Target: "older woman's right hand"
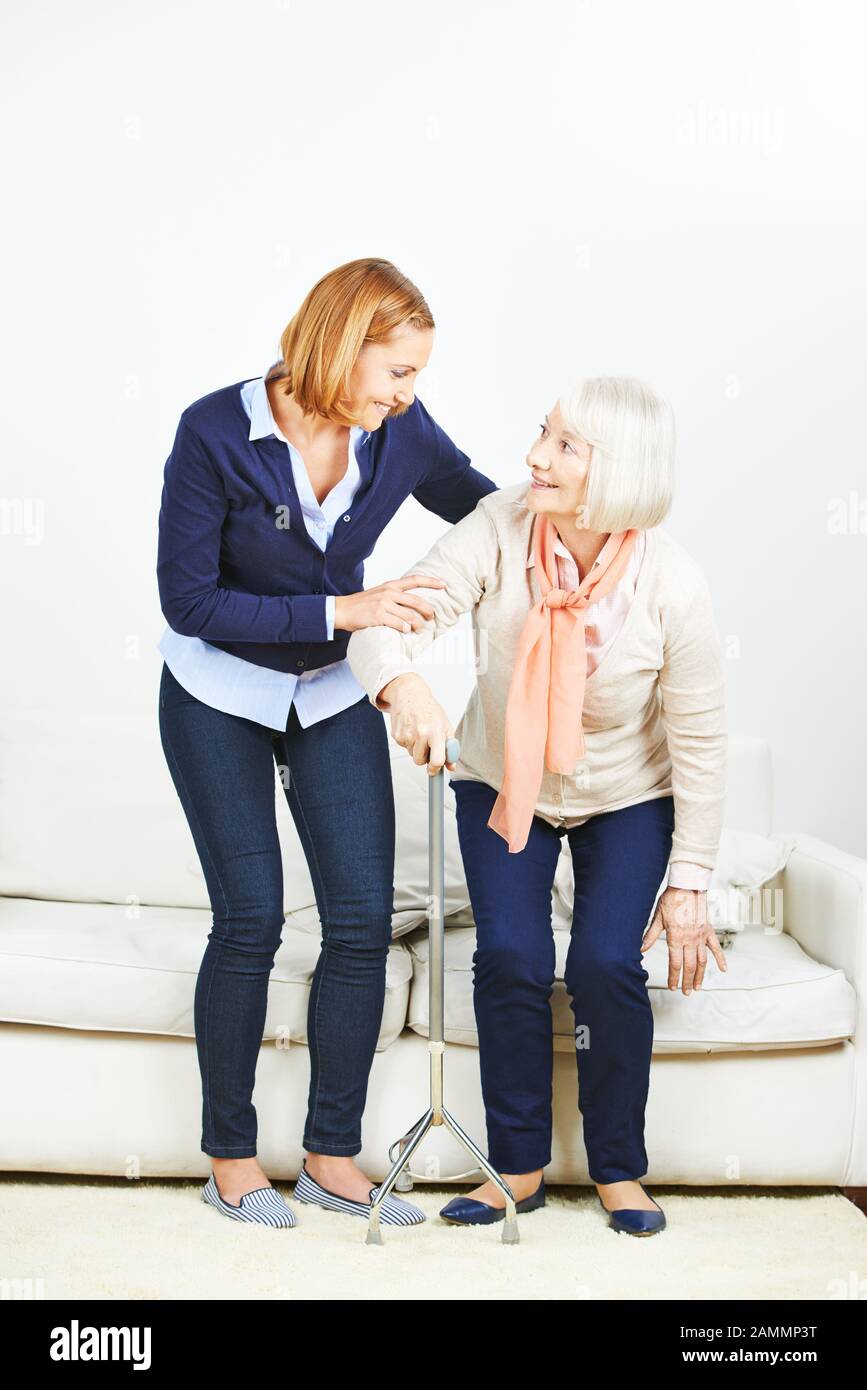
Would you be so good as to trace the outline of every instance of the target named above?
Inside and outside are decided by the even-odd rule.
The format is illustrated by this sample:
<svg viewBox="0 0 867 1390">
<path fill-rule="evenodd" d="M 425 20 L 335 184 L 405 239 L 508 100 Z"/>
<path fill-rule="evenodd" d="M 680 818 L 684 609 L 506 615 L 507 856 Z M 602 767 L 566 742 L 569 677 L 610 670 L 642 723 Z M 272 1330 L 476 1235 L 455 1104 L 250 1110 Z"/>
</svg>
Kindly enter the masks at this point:
<svg viewBox="0 0 867 1390">
<path fill-rule="evenodd" d="M 428 775 L 434 776 L 444 766 L 454 771 L 455 763 L 445 763 L 445 747 L 447 739 L 454 735 L 454 728 L 446 713 L 435 698 L 424 680 L 415 673 L 406 673 L 388 682 L 378 694 L 378 700 L 390 713 L 392 736 L 398 744 L 408 750 L 417 765 L 427 764 Z"/>
</svg>

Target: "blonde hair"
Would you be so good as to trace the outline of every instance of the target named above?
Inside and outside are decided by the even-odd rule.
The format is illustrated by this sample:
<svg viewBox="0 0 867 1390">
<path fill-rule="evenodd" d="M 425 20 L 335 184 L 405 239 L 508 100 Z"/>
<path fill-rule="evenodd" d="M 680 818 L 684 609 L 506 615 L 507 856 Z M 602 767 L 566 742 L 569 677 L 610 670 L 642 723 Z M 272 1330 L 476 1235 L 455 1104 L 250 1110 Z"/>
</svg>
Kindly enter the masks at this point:
<svg viewBox="0 0 867 1390">
<path fill-rule="evenodd" d="M 584 523 L 591 530 L 611 533 L 656 526 L 666 517 L 672 504 L 675 434 L 672 406 L 642 381 L 631 377 L 582 378 L 558 398 L 564 429 L 584 439 L 592 448 L 585 498 Z"/>
<path fill-rule="evenodd" d="M 361 258 L 336 267 L 317 281 L 283 331 L 280 341 L 281 361 L 267 372 L 268 379 L 286 379 L 285 394 L 292 394 L 305 415 L 315 413 L 345 426 L 356 423 L 344 404 L 350 396 L 350 377 L 363 343 L 382 343 L 397 328 L 431 329 L 436 327 L 429 307 L 418 289 L 389 261 L 377 258 Z M 410 406 L 393 407 L 391 416 L 403 414 Z"/>
</svg>

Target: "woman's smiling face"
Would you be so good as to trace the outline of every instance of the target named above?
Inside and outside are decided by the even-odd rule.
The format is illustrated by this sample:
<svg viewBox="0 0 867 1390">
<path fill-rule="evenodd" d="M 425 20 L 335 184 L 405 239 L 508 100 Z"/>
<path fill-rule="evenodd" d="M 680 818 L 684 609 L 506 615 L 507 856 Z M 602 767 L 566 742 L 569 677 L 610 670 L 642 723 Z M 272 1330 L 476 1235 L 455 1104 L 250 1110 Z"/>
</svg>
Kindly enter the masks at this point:
<svg viewBox="0 0 867 1390">
<path fill-rule="evenodd" d="M 529 450 L 526 461 L 533 477 L 527 490 L 526 503 L 528 510 L 556 515 L 569 516 L 573 520 L 585 501 L 586 485 L 592 450 L 587 441 L 566 431 L 558 402 L 540 425 L 540 433 Z"/>
<path fill-rule="evenodd" d="M 386 342 L 364 344 L 354 365 L 350 380 L 353 407 L 359 424 L 369 431 L 377 430 L 384 419 L 402 414 L 412 406 L 415 396 L 415 380 L 426 365 L 433 347 L 434 330 L 405 328 L 394 332 Z"/>
</svg>

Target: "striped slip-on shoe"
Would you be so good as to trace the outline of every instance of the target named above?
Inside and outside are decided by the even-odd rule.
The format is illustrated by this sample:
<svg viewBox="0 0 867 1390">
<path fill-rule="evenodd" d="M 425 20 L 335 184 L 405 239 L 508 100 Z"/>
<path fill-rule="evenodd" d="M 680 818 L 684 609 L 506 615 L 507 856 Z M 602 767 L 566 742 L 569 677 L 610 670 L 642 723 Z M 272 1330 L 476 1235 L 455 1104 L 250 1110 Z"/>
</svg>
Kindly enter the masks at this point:
<svg viewBox="0 0 867 1390">
<path fill-rule="evenodd" d="M 241 1196 L 239 1206 L 226 1202 L 220 1195 L 213 1172 L 201 1192 L 203 1201 L 214 1206 L 219 1211 L 235 1220 L 273 1227 L 289 1228 L 297 1226 L 297 1218 L 280 1193 L 270 1186 L 255 1189 Z"/>
<path fill-rule="evenodd" d="M 366 1203 L 345 1198 L 324 1188 L 307 1172 L 305 1159 L 295 1185 L 294 1196 L 301 1203 L 318 1205 L 328 1210 L 339 1211 L 360 1216 L 368 1220 L 373 1199 L 380 1189 L 376 1185 L 370 1189 L 370 1200 Z M 414 1205 L 390 1193 L 380 1207 L 380 1220 L 383 1225 L 400 1226 L 409 1226 L 423 1223 L 426 1218 L 424 1212 Z"/>
</svg>

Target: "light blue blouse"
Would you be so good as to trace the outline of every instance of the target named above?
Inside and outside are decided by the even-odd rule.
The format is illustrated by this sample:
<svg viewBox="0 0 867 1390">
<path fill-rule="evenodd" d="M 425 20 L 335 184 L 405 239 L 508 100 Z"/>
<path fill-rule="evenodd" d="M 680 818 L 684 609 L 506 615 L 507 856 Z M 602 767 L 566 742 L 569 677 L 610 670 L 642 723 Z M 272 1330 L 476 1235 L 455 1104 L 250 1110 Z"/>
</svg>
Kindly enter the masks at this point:
<svg viewBox="0 0 867 1390">
<path fill-rule="evenodd" d="M 345 658 L 298 676 L 259 666 L 215 647 L 200 638 L 179 634 L 167 626 L 157 646 L 173 676 L 188 692 L 216 709 L 245 717 L 281 732 L 285 731 L 293 700 L 302 726 L 306 727 L 353 704 L 366 695 Z M 354 452 L 360 439 L 368 433 L 359 426 L 350 427 L 347 471 L 319 505 L 315 497 L 302 456 L 281 432 L 273 416 L 263 376 L 245 382 L 240 394 L 250 420 L 250 440 L 273 434 L 286 445 L 307 532 L 323 552 L 332 536 L 337 519 L 348 509 L 362 478 Z M 329 639 L 333 638 L 335 595 L 325 600 Z"/>
</svg>

